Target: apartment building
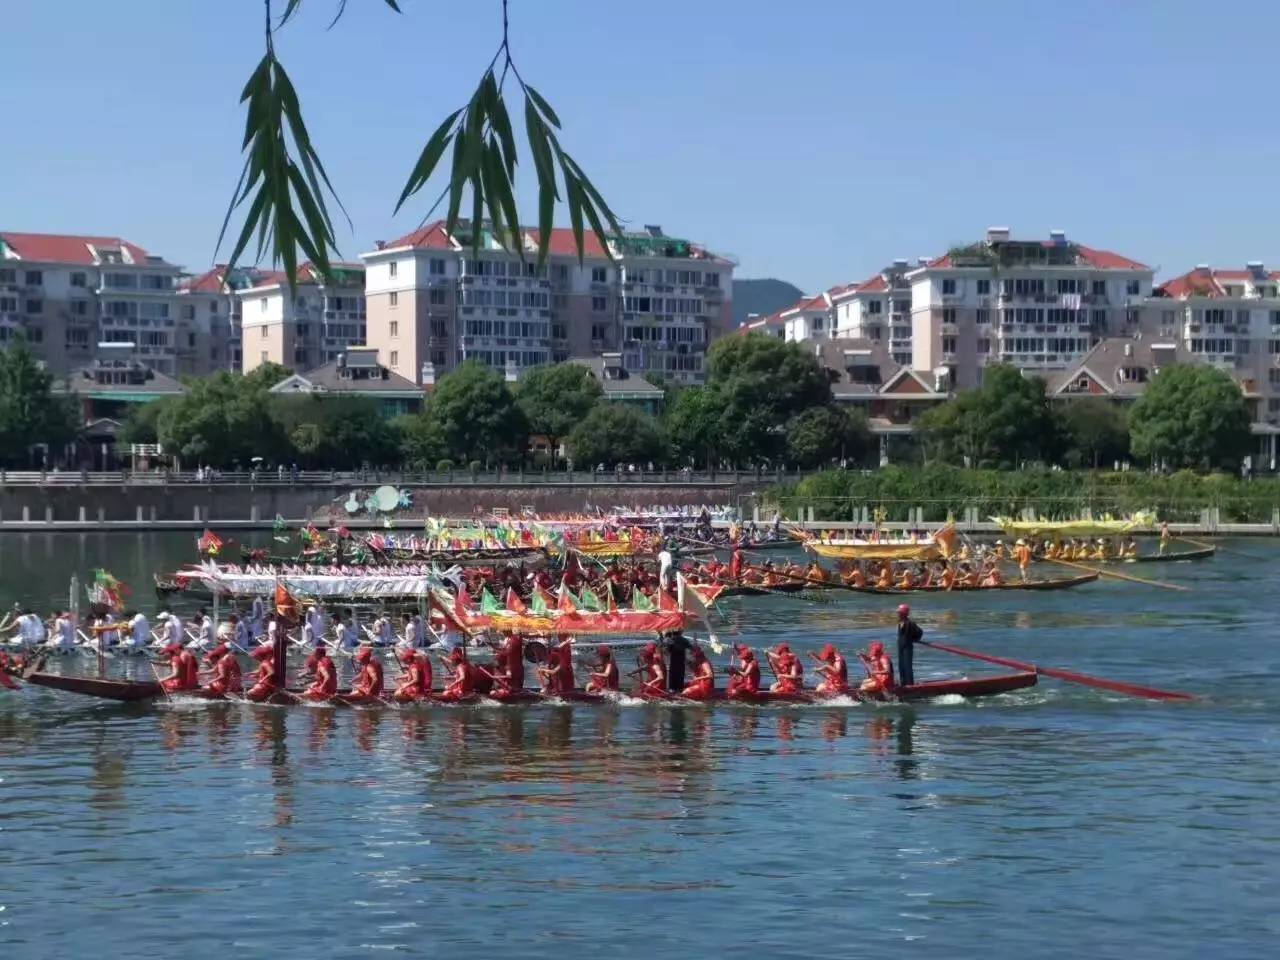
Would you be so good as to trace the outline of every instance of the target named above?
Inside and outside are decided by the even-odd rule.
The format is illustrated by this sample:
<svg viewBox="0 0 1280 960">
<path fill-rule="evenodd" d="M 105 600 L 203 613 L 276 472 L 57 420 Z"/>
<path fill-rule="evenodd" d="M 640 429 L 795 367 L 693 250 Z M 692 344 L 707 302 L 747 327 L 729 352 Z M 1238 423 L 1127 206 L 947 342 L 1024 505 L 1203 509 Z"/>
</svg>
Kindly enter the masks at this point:
<svg viewBox="0 0 1280 960">
<path fill-rule="evenodd" d="M 53 373 L 62 375 L 90 365 L 103 353 L 115 360 L 137 361 L 168 375 L 199 371 L 201 342 L 197 326 L 179 321 L 174 304 L 180 268 L 119 237 L 0 232 L 0 346 L 20 333 Z"/>
<path fill-rule="evenodd" d="M 733 262 L 654 227 L 615 238 L 607 248 L 587 233 L 580 263 L 571 230 L 556 228 L 548 242 L 548 259 L 542 266 L 537 265 L 538 233 L 531 230 L 521 233 L 522 256 L 507 252 L 483 223 L 477 243 L 470 221 L 462 221 L 451 236 L 439 220 L 361 256 L 367 268 L 368 343 L 379 350 L 379 360 L 401 375 L 428 385 L 460 363 L 474 358 L 515 380 L 531 366 L 612 352 L 620 353 L 625 370 L 635 373 L 655 372 L 678 382 L 695 382 L 704 378 L 706 348 L 729 328 Z"/>
<path fill-rule="evenodd" d="M 252 287 L 268 284 L 273 280 L 271 273 L 256 267 L 237 267 L 229 272 L 225 264 L 219 264 L 202 274 L 184 278 L 177 287 L 176 308 L 179 322 L 194 326 L 207 343 L 207 350 L 201 352 L 204 369 L 187 372 L 241 371 L 243 364 L 242 341 L 242 303 L 236 292 Z"/>
<path fill-rule="evenodd" d="M 971 387 L 980 383 L 982 367 L 993 362 L 1010 363 L 1030 372 L 1063 369 L 1077 360 L 1104 337 L 1130 335 L 1139 329 L 1142 304 L 1151 296 L 1154 270 L 1136 260 L 1069 241 L 1063 231 L 1051 231 L 1047 240 L 1014 240 L 1008 227 L 992 227 L 982 241 L 953 250 L 905 274 L 911 285 L 912 366 L 917 369 L 949 368 L 956 387 Z"/>
<path fill-rule="evenodd" d="M 1256 422 L 1280 426 L 1280 272 L 1268 270 L 1261 261 L 1252 261 L 1242 269 L 1220 269 L 1202 263 L 1190 271 L 1160 284 L 1143 305 L 1140 323 L 1142 336 L 1152 341 L 1174 343 L 1194 361 L 1211 364 L 1231 374 L 1239 382 L 1246 396 L 1258 398 Z"/>
<path fill-rule="evenodd" d="M 840 338 L 863 339 L 876 344 L 884 343 L 893 361 L 904 367 L 912 365 L 912 321 L 911 284 L 907 277 L 910 268 L 908 259 L 899 259 L 861 283 L 848 284 L 835 290 L 832 295 L 834 314 L 835 336 Z"/>
<path fill-rule="evenodd" d="M 234 289 L 232 296 L 239 302 L 241 334 L 241 371 L 247 373 L 264 363 L 273 362 L 295 370 L 309 370 L 335 361 L 350 348 L 362 346 L 366 341 L 365 270 L 361 264 L 334 264 L 335 282 L 327 282 L 309 262 L 300 265 L 296 286 L 292 291 L 284 274 L 277 271 L 265 271 L 251 278 L 250 285 Z"/>
</svg>

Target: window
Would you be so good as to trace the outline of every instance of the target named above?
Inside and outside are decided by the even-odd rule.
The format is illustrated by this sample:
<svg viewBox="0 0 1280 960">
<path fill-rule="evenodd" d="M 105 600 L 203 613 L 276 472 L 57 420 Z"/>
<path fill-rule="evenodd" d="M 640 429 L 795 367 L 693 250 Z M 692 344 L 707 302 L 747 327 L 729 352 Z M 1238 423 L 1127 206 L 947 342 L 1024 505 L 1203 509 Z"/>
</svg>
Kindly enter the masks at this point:
<svg viewBox="0 0 1280 960">
<path fill-rule="evenodd" d="M 1276 368 L 1272 368 L 1268 370 L 1268 376 L 1270 385 L 1275 386 L 1280 386 L 1280 369 Z"/>
<path fill-rule="evenodd" d="M 430 274 L 436 276 L 443 276 L 445 273 L 445 263 L 444 259 L 434 258 L 430 262 Z"/>
<path fill-rule="evenodd" d="M 945 324 L 955 324 L 957 312 L 955 308 L 944 308 L 942 311 L 942 322 Z"/>
<path fill-rule="evenodd" d="M 73 300 L 70 305 L 72 314 L 76 316 L 87 316 L 89 304 L 87 300 Z"/>
<path fill-rule="evenodd" d="M 393 367 L 399 367 L 399 355 L 398 351 L 391 351 L 389 355 L 390 359 L 390 365 Z"/>
<path fill-rule="evenodd" d="M 195 319 L 195 309 L 194 305 L 188 304 L 183 304 L 180 309 L 180 313 L 181 319 L 189 321 Z"/>
<path fill-rule="evenodd" d="M 66 331 L 66 345 L 68 349 L 75 348 L 87 348 L 89 344 L 89 330 L 81 328 L 71 328 Z"/>
<path fill-rule="evenodd" d="M 1272 355 L 1280 355 L 1280 340 L 1274 339 L 1268 340 L 1269 352 Z"/>
<path fill-rule="evenodd" d="M 944 279 L 942 282 L 942 293 L 944 296 L 955 295 L 957 286 L 955 279 Z"/>
<path fill-rule="evenodd" d="M 389 294 L 389 303 L 390 307 L 394 308 L 398 306 L 398 291 L 391 291 Z"/>
<path fill-rule="evenodd" d="M 552 338 L 558 340 L 568 340 L 567 324 L 563 323 L 553 323 L 551 326 Z"/>
<path fill-rule="evenodd" d="M 389 335 L 394 338 L 399 337 L 399 326 L 398 321 L 391 321 L 389 324 Z"/>
<path fill-rule="evenodd" d="M 985 355 L 990 353 L 991 345 L 991 340 L 986 337 L 977 339 L 976 348 L 978 354 Z"/>
<path fill-rule="evenodd" d="M 16 283 L 16 271 L 11 268 L 0 268 L 0 284 L 12 284 Z"/>
<path fill-rule="evenodd" d="M 944 354 L 953 354 L 956 352 L 957 340 L 956 336 L 944 336 L 942 339 L 942 350 Z"/>
<path fill-rule="evenodd" d="M 607 310 L 608 298 L 605 296 L 592 296 L 592 310 L 595 312 L 606 312 Z"/>
<path fill-rule="evenodd" d="M 262 351 L 260 357 L 260 361 L 264 364 L 268 362 L 268 355 L 267 351 Z"/>
<path fill-rule="evenodd" d="M 1056 292 L 1060 294 L 1073 294 L 1078 292 L 1077 287 L 1077 280 L 1074 278 L 1059 278 L 1056 282 Z"/>
<path fill-rule="evenodd" d="M 394 261 L 389 263 L 389 276 L 392 278 L 396 278 L 398 274 L 398 262 Z"/>
<path fill-rule="evenodd" d="M 1105 310 L 1092 310 L 1092 325 L 1099 330 L 1104 329 L 1106 325 L 1107 315 Z"/>
<path fill-rule="evenodd" d="M 268 329 L 265 325 L 260 327 L 260 338 L 265 340 L 268 336 Z"/>
<path fill-rule="evenodd" d="M 1096 297 L 1104 297 L 1106 294 L 1106 284 L 1105 280 L 1094 280 L 1092 283 L 1092 295 Z"/>
<path fill-rule="evenodd" d="M 27 299 L 25 306 L 27 314 L 38 315 L 43 313 L 43 301 L 38 299 Z"/>
<path fill-rule="evenodd" d="M 977 279 L 976 284 L 977 294 L 981 296 L 985 296 L 990 294 L 990 279 Z"/>
<path fill-rule="evenodd" d="M 211 300 L 208 305 L 209 307 L 209 314 L 215 316 L 219 314 L 219 305 L 217 300 Z"/>
<path fill-rule="evenodd" d="M 596 283 L 603 284 L 607 282 L 607 268 L 603 267 L 594 267 L 592 270 L 592 283 Z"/>
<path fill-rule="evenodd" d="M 883 302 L 879 300 L 870 300 L 867 305 L 867 312 L 873 315 L 877 315 L 882 312 Z"/>
<path fill-rule="evenodd" d="M 1140 281 L 1135 279 L 1133 280 L 1129 280 L 1126 285 L 1126 294 L 1129 296 L 1136 296 L 1140 294 Z"/>
<path fill-rule="evenodd" d="M 432 305 L 444 305 L 447 301 L 447 291 L 441 287 L 435 287 L 430 290 L 429 295 L 429 303 Z"/>
<path fill-rule="evenodd" d="M 25 333 L 27 340 L 31 343 L 42 343 L 44 331 L 42 327 L 38 326 L 33 326 L 26 329 Z"/>
<path fill-rule="evenodd" d="M 705 275 L 705 286 L 715 288 L 719 288 L 720 284 L 720 274 L 713 272 L 707 272 Z"/>
<path fill-rule="evenodd" d="M 260 312 L 264 313 L 268 311 L 268 299 L 264 297 L 260 299 Z"/>
<path fill-rule="evenodd" d="M 1044 278 L 1016 278 L 1014 281 L 1014 293 L 1019 296 L 1043 296 L 1044 292 Z"/>
<path fill-rule="evenodd" d="M 29 270 L 25 272 L 25 284 L 28 286 L 42 286 L 43 282 L 42 271 L 36 270 Z"/>
<path fill-rule="evenodd" d="M 977 324 L 981 325 L 990 323 L 990 317 L 991 311 L 986 308 L 979 308 L 976 312 L 975 320 Z"/>
<path fill-rule="evenodd" d="M 591 329 L 591 340 L 604 340 L 606 337 L 606 329 L 604 324 L 592 324 Z M 1272 342 L 1280 343 L 1280 341 L 1274 341 Z"/>
<path fill-rule="evenodd" d="M 70 276 L 70 286 L 74 287 L 83 288 L 87 287 L 87 275 L 83 272 L 73 272 Z"/>
</svg>

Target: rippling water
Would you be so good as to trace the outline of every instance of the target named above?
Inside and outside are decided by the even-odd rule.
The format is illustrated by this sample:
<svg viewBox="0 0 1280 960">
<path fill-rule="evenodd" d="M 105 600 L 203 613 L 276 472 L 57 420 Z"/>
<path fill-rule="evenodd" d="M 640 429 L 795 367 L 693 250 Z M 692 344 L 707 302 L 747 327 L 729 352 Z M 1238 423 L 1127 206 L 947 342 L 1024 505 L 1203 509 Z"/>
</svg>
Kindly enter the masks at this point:
<svg viewBox="0 0 1280 960">
<path fill-rule="evenodd" d="M 425 956 L 715 956 L 734 946 L 762 957 L 848 957 L 882 950 L 905 956 L 1274 956 L 1280 867 L 1279 548 L 1268 541 L 1228 544 L 1263 559 L 1223 554 L 1206 563 L 1125 568 L 1125 572 L 1192 585 L 1189 594 L 1107 582 L 1065 593 L 930 597 L 913 603 L 927 635 L 1031 661 L 1204 694 L 1195 704 L 1154 704 L 1055 682 L 979 703 L 833 708 L 548 707 L 460 708 L 397 712 L 206 705 L 117 706 L 34 688 L 0 695 L 0 957 L 185 956 L 359 957 L 386 950 Z M 1 600 L 59 604 L 70 571 L 103 564 L 132 583 L 190 552 L 189 536 L 6 536 L 0 540 Z M 857 644 L 891 636 L 894 603 L 853 595 L 828 603 L 746 598 L 726 603 L 722 639 L 738 631 L 752 643 Z M 980 674 L 988 668 L 922 650 L 917 675 Z"/>
</svg>

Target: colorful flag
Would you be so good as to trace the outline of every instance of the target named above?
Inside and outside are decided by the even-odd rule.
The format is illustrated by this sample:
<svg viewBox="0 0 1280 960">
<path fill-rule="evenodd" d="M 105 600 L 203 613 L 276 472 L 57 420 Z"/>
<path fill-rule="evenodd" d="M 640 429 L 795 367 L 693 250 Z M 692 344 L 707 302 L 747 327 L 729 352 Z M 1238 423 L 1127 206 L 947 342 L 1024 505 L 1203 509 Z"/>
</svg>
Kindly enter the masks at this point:
<svg viewBox="0 0 1280 960">
<path fill-rule="evenodd" d="M 605 606 L 600 599 L 590 587 L 586 585 L 579 595 L 579 600 L 582 608 L 587 611 L 596 612 L 604 612 Z"/>
<path fill-rule="evenodd" d="M 225 541 L 207 528 L 199 539 L 197 545 L 200 552 L 209 556 L 217 556 Z"/>
<path fill-rule="evenodd" d="M 643 612 L 651 612 L 655 610 L 655 606 L 652 600 L 641 591 L 638 587 L 633 590 L 632 601 L 632 605 L 633 609 Z"/>
<path fill-rule="evenodd" d="M 519 596 L 514 588 L 509 588 L 506 597 L 506 608 L 509 610 L 519 614 L 523 614 L 527 612 L 527 606 Z"/>
<path fill-rule="evenodd" d="M 547 601 L 548 599 L 541 587 L 535 586 L 533 591 L 530 609 L 535 616 L 546 616 L 549 608 Z"/>
<path fill-rule="evenodd" d="M 565 583 L 562 582 L 559 592 L 559 597 L 557 603 L 557 609 L 564 613 L 576 613 L 579 605 L 574 596 Z"/>
<path fill-rule="evenodd" d="M 481 612 L 486 615 L 490 615 L 502 612 L 504 608 L 499 605 L 495 597 L 486 588 L 482 588 L 481 597 Z"/>
</svg>

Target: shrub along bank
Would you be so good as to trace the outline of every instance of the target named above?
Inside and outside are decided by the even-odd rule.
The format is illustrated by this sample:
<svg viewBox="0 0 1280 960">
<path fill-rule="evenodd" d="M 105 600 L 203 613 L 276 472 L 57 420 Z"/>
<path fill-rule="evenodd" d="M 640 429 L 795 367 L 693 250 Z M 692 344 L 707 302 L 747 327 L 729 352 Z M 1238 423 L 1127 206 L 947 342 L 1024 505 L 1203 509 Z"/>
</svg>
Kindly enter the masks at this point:
<svg viewBox="0 0 1280 960">
<path fill-rule="evenodd" d="M 963 518 L 966 508 L 977 508 L 980 520 L 995 515 L 1016 515 L 1031 507 L 1039 518 L 1076 518 L 1089 509 L 1096 518 L 1105 514 L 1124 516 L 1139 510 L 1154 510 L 1160 518 L 1175 521 L 1197 521 L 1205 508 L 1218 508 L 1220 522 L 1271 522 L 1274 509 L 1280 507 L 1280 479 L 1245 480 L 1226 474 L 1197 474 L 1187 470 L 1163 476 L 1136 472 L 1028 470 L 1007 471 L 967 469 L 941 465 L 914 468 L 891 466 L 872 471 L 827 471 L 773 488 L 766 496 L 766 509 L 779 508 L 786 517 L 812 507 L 817 520 L 852 521 L 862 518 L 861 510 L 883 510 L 886 521 L 907 521 L 913 508 L 923 508 L 925 521 L 943 521 L 949 516 Z"/>
</svg>

